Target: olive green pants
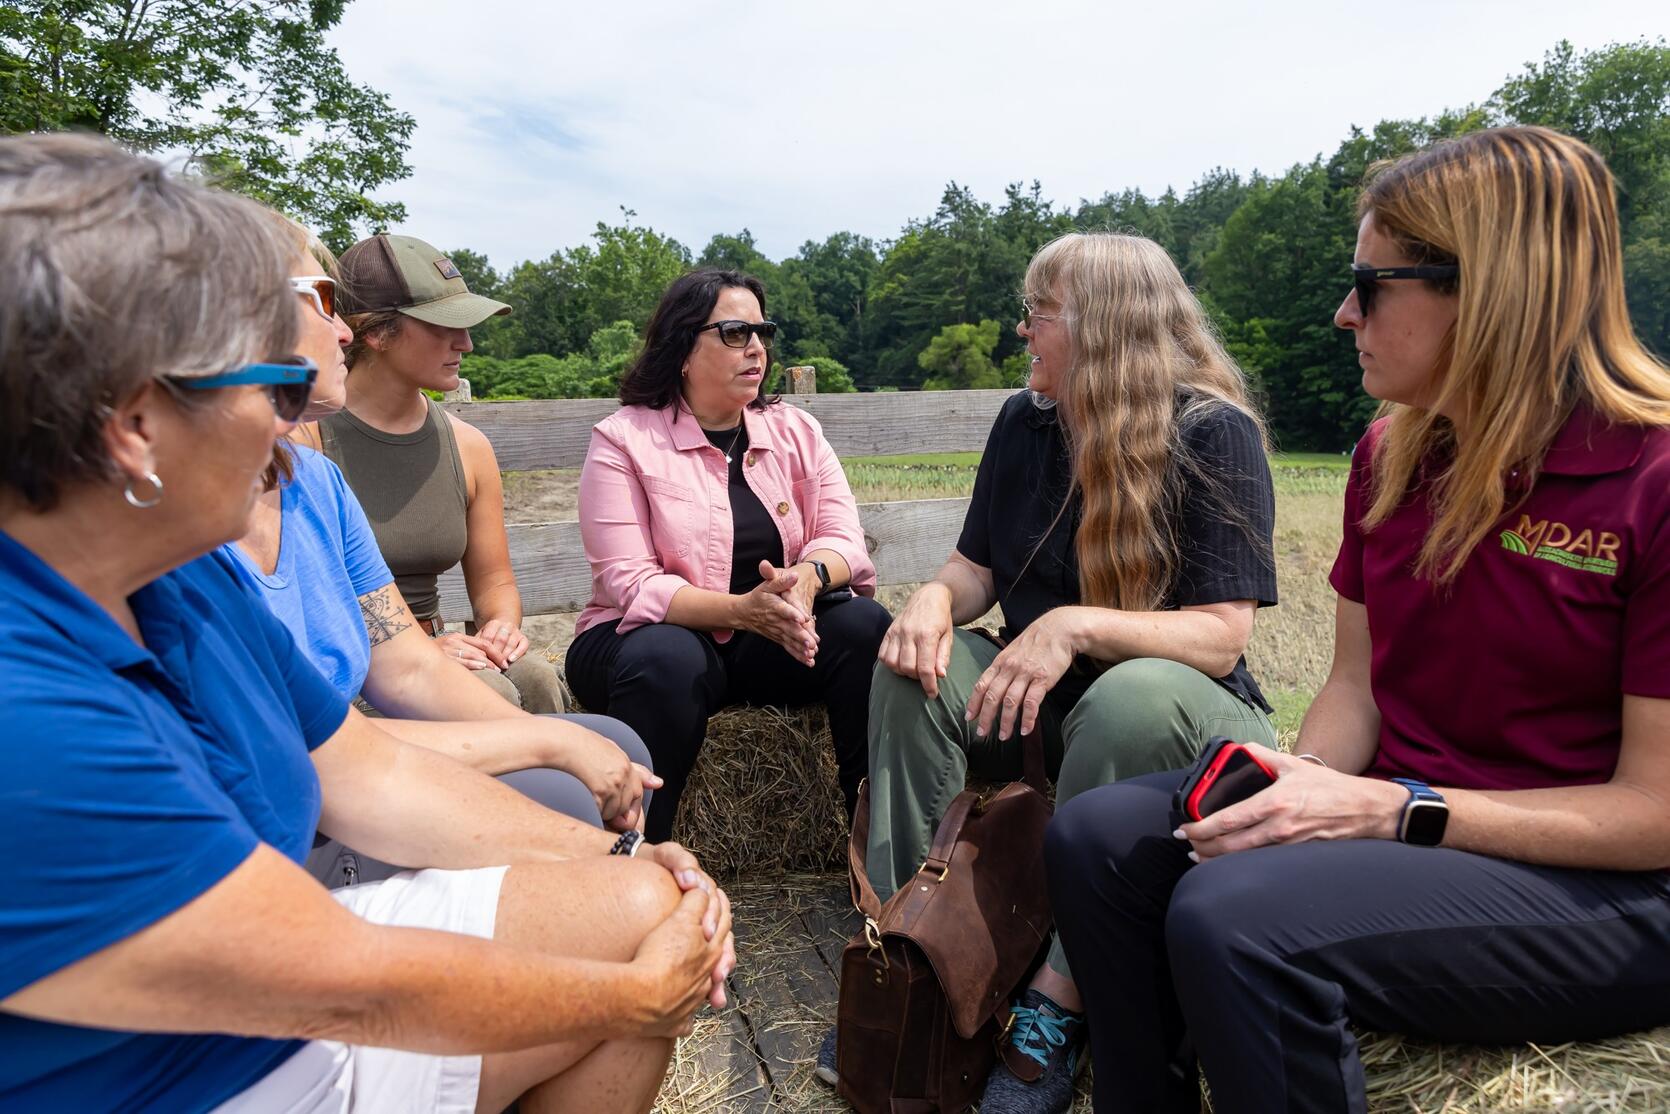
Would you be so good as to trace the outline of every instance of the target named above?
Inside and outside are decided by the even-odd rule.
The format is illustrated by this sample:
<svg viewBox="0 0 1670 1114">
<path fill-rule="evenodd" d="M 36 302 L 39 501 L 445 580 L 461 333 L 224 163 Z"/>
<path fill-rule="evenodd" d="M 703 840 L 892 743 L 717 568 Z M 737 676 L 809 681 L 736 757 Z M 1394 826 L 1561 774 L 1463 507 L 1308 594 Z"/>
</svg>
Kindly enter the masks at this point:
<svg viewBox="0 0 1670 1114">
<path fill-rule="evenodd" d="M 1013 780 L 1022 774 L 1019 735 L 1000 741 L 995 730 L 982 739 L 964 714 L 974 683 L 997 656 L 998 648 L 979 634 L 955 630 L 951 659 L 937 698 L 926 698 L 917 679 L 900 677 L 878 662 L 871 687 L 869 723 L 870 826 L 866 860 L 870 882 L 883 902 L 919 869 L 930 847 L 937 824 L 970 775 L 984 780 Z M 1046 699 L 1041 713 L 1046 769 L 1055 783 L 1058 804 L 1086 790 L 1124 778 L 1188 766 L 1209 738 L 1220 735 L 1274 746 L 1276 733 L 1267 717 L 1194 668 L 1170 660 L 1147 658 L 1122 661 L 1094 680 L 1076 704 L 1064 709 L 1060 700 Z M 1070 974 L 1058 941 L 1048 957 L 1053 970 Z"/>
</svg>

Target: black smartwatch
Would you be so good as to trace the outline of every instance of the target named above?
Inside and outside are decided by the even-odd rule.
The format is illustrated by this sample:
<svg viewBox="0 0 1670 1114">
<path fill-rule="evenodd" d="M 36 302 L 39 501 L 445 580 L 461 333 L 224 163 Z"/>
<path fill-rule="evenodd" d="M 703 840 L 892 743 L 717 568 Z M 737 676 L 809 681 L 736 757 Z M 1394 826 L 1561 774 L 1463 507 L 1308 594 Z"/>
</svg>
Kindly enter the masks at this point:
<svg viewBox="0 0 1670 1114">
<path fill-rule="evenodd" d="M 1398 838 L 1400 842 L 1417 846 L 1439 846 L 1447 828 L 1448 808 L 1443 796 L 1424 783 L 1414 779 L 1392 778 L 1393 782 L 1403 786 L 1410 794 L 1399 821 Z"/>
<path fill-rule="evenodd" d="M 828 591 L 831 585 L 831 578 L 826 564 L 814 559 L 806 562 L 811 565 L 819 580 L 819 592 Z"/>
</svg>

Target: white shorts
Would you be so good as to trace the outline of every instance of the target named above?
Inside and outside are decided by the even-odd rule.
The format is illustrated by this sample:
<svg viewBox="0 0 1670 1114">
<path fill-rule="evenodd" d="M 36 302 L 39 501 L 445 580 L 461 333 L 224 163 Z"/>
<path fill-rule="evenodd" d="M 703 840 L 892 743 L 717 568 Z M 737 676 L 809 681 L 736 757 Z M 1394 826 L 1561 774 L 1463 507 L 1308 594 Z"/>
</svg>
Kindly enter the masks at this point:
<svg viewBox="0 0 1670 1114">
<path fill-rule="evenodd" d="M 480 1055 L 444 1056 L 344 1044 L 333 1041 L 312 1041 L 255 1084 L 214 1109 L 219 1114 L 474 1114 L 483 1060 Z M 427 869 L 331 891 L 341 905 L 374 924 L 433 929 L 491 939 L 505 866 L 459 871 Z"/>
</svg>

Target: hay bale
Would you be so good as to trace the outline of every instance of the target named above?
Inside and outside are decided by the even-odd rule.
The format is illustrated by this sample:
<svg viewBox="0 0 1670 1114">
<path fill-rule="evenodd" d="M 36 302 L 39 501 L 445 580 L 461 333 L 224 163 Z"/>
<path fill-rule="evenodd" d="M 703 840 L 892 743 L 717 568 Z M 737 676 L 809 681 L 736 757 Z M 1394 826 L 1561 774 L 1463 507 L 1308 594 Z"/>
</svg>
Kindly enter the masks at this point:
<svg viewBox="0 0 1670 1114">
<path fill-rule="evenodd" d="M 698 856 L 707 870 L 718 878 L 747 873 L 824 870 L 844 866 L 848 826 L 824 710 L 819 706 L 797 709 L 737 706 L 720 712 L 709 721 L 706 741 L 681 798 L 672 836 Z"/>
<path fill-rule="evenodd" d="M 1550 1046 L 1524 1045 L 1493 1047 L 1435 1044 L 1388 1034 L 1362 1034 L 1360 1040 L 1371 1110 L 1454 1112 L 1550 1111 L 1565 1112 L 1660 1112 L 1670 1109 L 1670 1026 L 1603 1041 Z"/>
<path fill-rule="evenodd" d="M 1670 1109 L 1670 1028 L 1666 1027 L 1602 1041 L 1545 1046 L 1530 1044 L 1498 1047 L 1432 1043 L 1392 1034 L 1358 1032 L 1370 1114 L 1498 1114 L 1622 1112 L 1658 1114 Z M 1204 1110 L 1212 1109 L 1203 1081 Z"/>
</svg>

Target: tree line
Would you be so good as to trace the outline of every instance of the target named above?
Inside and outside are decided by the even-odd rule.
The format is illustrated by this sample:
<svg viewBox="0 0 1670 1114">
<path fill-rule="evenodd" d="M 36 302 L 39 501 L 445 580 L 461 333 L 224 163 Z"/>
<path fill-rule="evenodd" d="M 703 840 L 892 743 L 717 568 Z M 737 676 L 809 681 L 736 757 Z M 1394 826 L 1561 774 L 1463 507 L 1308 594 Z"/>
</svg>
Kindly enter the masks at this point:
<svg viewBox="0 0 1670 1114">
<path fill-rule="evenodd" d="M 1288 449 L 1338 449 L 1350 445 L 1375 407 L 1361 392 L 1353 342 L 1330 323 L 1348 283 L 1357 192 L 1370 164 L 1470 130 L 1509 123 L 1541 123 L 1583 138 L 1600 150 L 1618 178 L 1630 307 L 1638 333 L 1655 351 L 1670 356 L 1670 49 L 1661 38 L 1579 52 L 1564 42 L 1508 79 L 1479 104 L 1351 131 L 1334 150 L 1273 176 L 1214 167 L 1181 192 L 1126 189 L 1065 205 L 1046 198 L 1039 182 L 1011 184 L 995 203 L 952 181 L 931 216 L 909 220 L 894 238 L 878 241 L 843 230 L 805 243 L 788 259 L 768 259 L 747 229 L 713 236 L 698 253 L 622 210 L 583 244 L 497 270 L 483 254 L 460 246 L 451 255 L 474 289 L 515 305 L 515 315 L 482 325 L 465 371 L 480 398 L 611 396 L 659 293 L 692 265 L 732 266 L 765 281 L 770 316 L 781 324 L 777 363 L 816 365 L 820 391 L 1008 387 L 1023 382 L 1027 360 L 1013 328 L 1025 263 L 1041 244 L 1066 231 L 1111 229 L 1147 235 L 1169 250 L 1256 388 L 1279 442 Z M 339 251 L 365 232 L 399 225 L 405 210 L 370 193 L 410 175 L 405 155 L 415 122 L 374 89 L 355 83 L 322 36 L 339 22 L 347 0 L 152 0 L 142 5 L 93 0 L 12 0 L 0 8 L 0 130 L 20 131 L 75 127 L 99 130 L 136 149 L 186 154 L 193 170 L 301 217 Z"/>
<path fill-rule="evenodd" d="M 1044 197 L 1040 184 L 1011 184 L 995 204 L 952 182 L 932 215 L 909 221 L 895 239 L 879 242 L 846 231 L 806 242 L 794 256 L 775 261 L 762 254 L 748 230 L 713 236 L 698 253 L 638 222 L 629 209 L 614 223 L 600 222 L 589 243 L 498 272 L 476 251 L 453 254 L 473 288 L 516 305 L 516 313 L 479 329 L 467 375 L 489 397 L 609 396 L 661 289 L 693 264 L 732 267 L 756 274 L 767 284 L 769 315 L 782 326 L 778 362 L 817 365 L 819 390 L 1008 387 L 1024 382 L 1027 356 L 1013 329 L 1025 264 L 1039 246 L 1065 231 L 1113 229 L 1149 236 L 1168 249 L 1256 388 L 1278 441 L 1288 449 L 1338 450 L 1351 445 L 1377 405 L 1362 392 L 1352 338 L 1332 326 L 1333 313 L 1348 288 L 1359 187 L 1371 164 L 1468 131 L 1510 123 L 1543 124 L 1579 136 L 1599 149 L 1618 179 L 1630 305 L 1637 331 L 1656 352 L 1670 356 L 1670 48 L 1661 41 L 1620 44 L 1581 54 L 1565 42 L 1505 81 L 1485 102 L 1421 119 L 1383 121 L 1371 129 L 1353 129 L 1335 150 L 1273 177 L 1214 167 L 1181 193 L 1171 188 L 1154 197 L 1133 188 L 1062 206 Z"/>
</svg>

